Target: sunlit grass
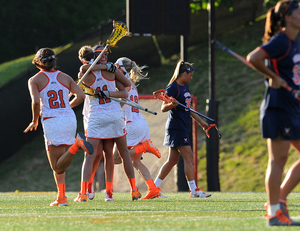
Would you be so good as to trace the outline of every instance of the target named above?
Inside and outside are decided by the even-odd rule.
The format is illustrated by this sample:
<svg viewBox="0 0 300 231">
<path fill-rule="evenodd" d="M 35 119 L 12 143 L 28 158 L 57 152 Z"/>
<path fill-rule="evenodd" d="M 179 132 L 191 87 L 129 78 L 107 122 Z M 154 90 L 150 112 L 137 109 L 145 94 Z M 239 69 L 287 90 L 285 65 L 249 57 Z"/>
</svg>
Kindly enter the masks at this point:
<svg viewBox="0 0 300 231">
<path fill-rule="evenodd" d="M 18 193 L 0 193 L 0 222 L 1 230 L 71 230 L 73 231 L 80 230 L 269 230 L 266 226 L 266 220 L 264 216 L 264 204 L 266 197 L 266 193 L 212 193 L 212 197 L 204 199 L 194 198 L 189 198 L 189 193 L 165 193 L 169 198 L 159 198 L 152 200 L 145 200 L 131 201 L 130 197 L 130 193 L 114 193 L 115 202 L 104 202 L 104 193 L 96 193 L 95 199 L 84 203 L 74 202 L 72 199 L 76 197 L 76 193 L 71 192 L 67 192 L 69 206 L 65 207 L 50 207 L 49 204 L 53 201 L 56 196 L 56 192 L 22 192 Z M 293 203 L 289 207 L 290 215 L 299 219 L 299 213 L 300 199 L 299 194 L 294 193 L 289 196 L 289 202 Z M 289 230 L 292 228 L 282 228 L 279 230 Z"/>
</svg>

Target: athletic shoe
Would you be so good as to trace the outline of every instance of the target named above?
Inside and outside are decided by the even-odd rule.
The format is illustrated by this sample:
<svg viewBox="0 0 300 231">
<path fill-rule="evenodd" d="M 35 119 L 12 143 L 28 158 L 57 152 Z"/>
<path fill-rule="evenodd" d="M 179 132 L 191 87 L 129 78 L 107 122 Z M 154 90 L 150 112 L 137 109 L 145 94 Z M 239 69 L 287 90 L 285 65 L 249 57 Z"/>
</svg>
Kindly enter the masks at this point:
<svg viewBox="0 0 300 231">
<path fill-rule="evenodd" d="M 168 196 L 164 195 L 161 193 L 162 194 L 158 197 L 161 198 L 168 198 Z"/>
<path fill-rule="evenodd" d="M 110 192 L 106 192 L 105 197 L 105 201 L 114 201 L 113 196 L 112 198 L 112 193 Z"/>
<path fill-rule="evenodd" d="M 148 189 L 146 196 L 145 196 L 142 198 L 140 199 L 151 199 L 159 197 L 161 195 L 161 191 L 159 187 L 154 187 L 156 188 L 152 188 Z"/>
<path fill-rule="evenodd" d="M 141 198 L 142 195 L 141 194 L 138 190 L 136 191 L 131 191 L 131 197 L 133 201 L 135 200 L 139 200 L 137 199 Z"/>
<path fill-rule="evenodd" d="M 50 206 L 68 206 L 67 197 L 65 196 L 63 197 L 57 197 L 55 201 L 50 204 Z"/>
<path fill-rule="evenodd" d="M 286 217 L 290 218 L 289 216 L 289 212 L 287 208 L 286 201 L 281 199 L 279 199 L 280 208 L 283 213 Z M 264 206 L 267 212 L 268 210 L 268 203 L 267 201 L 264 205 Z"/>
<path fill-rule="evenodd" d="M 87 202 L 87 198 L 88 198 L 87 194 L 81 194 L 79 191 L 78 196 L 73 200 L 76 202 Z"/>
<path fill-rule="evenodd" d="M 95 196 L 94 186 L 93 182 L 92 184 L 89 184 L 89 186 L 87 190 L 87 194 L 89 199 L 92 200 L 93 200 Z"/>
<path fill-rule="evenodd" d="M 86 142 L 86 138 L 84 134 L 82 133 L 77 133 L 77 138 L 76 136 L 75 141 L 76 145 L 87 153 L 89 154 L 93 154 L 94 150 L 92 144 L 87 141 Z"/>
<path fill-rule="evenodd" d="M 281 209 L 279 209 L 278 211 L 277 209 L 276 215 L 272 216 L 266 216 L 267 218 L 267 225 L 270 226 L 300 226 L 300 223 L 292 220 L 284 215 Z"/>
<path fill-rule="evenodd" d="M 159 158 L 161 158 L 161 154 L 157 148 L 153 145 L 150 139 L 149 139 L 144 142 L 143 143 L 144 148 L 145 146 L 146 152 L 148 152 L 152 153 Z"/>
<path fill-rule="evenodd" d="M 197 188 L 195 190 L 190 193 L 190 197 L 193 198 L 198 197 L 202 198 L 206 198 L 211 196 L 211 194 L 203 192 L 201 189 Z"/>
</svg>

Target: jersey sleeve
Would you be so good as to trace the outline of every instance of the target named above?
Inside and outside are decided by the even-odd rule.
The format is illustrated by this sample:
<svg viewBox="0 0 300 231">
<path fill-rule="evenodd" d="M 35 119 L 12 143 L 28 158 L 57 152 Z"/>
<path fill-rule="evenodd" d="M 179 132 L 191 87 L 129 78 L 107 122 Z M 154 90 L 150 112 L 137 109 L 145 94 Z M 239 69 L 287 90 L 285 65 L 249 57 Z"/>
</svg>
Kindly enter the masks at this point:
<svg viewBox="0 0 300 231">
<path fill-rule="evenodd" d="M 166 94 L 171 97 L 176 98 L 178 95 L 178 88 L 176 84 L 173 84 L 176 82 L 174 82 L 170 84 L 166 87 Z"/>
<path fill-rule="evenodd" d="M 289 42 L 287 36 L 283 34 L 279 34 L 279 35 L 272 37 L 270 41 L 264 45 L 261 46 L 262 49 L 268 54 L 268 58 L 271 59 L 276 59 L 285 55 L 289 47 Z"/>
</svg>

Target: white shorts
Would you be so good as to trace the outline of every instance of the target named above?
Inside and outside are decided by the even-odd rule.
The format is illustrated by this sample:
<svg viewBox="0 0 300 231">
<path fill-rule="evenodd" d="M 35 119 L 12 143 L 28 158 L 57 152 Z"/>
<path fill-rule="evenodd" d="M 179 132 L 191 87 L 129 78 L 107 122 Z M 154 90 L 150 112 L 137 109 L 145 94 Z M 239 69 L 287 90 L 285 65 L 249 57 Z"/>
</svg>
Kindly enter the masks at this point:
<svg viewBox="0 0 300 231">
<path fill-rule="evenodd" d="M 138 144 L 139 143 L 146 141 L 148 139 L 150 139 L 150 134 L 148 125 L 147 121 L 143 118 L 144 119 L 140 119 L 129 122 L 126 126 L 127 133 L 128 133 L 126 137 L 127 139 L 127 145 L 128 147 L 132 147 Z"/>
<path fill-rule="evenodd" d="M 124 121 L 124 115 L 121 109 L 120 111 L 108 112 L 102 112 L 96 115 L 91 114 L 87 120 L 86 135 L 87 138 L 96 139 L 109 139 L 118 138 L 126 135 L 127 134 Z"/>
<path fill-rule="evenodd" d="M 46 148 L 48 151 L 48 146 L 51 145 L 56 145 L 54 146 L 63 145 L 72 145 L 75 141 L 76 132 L 77 128 L 77 121 L 74 113 L 74 116 L 56 117 L 51 118 L 44 120 L 42 120 L 42 124 L 44 133 L 44 137 Z"/>
</svg>

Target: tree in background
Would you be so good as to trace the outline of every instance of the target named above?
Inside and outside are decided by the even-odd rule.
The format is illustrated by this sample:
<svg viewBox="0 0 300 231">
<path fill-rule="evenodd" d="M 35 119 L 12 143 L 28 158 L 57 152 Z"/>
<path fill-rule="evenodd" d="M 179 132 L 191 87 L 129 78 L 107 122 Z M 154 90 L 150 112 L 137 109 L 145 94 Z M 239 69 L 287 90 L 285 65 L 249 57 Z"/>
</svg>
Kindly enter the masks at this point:
<svg viewBox="0 0 300 231">
<path fill-rule="evenodd" d="M 45 47 L 54 47 L 64 45 L 68 43 L 91 27 L 101 22 L 121 13 L 126 7 L 126 1 L 121 1 L 117 0 L 111 1 L 98 1 L 88 0 L 82 1 L 76 0 L 72 1 L 50 0 L 37 1 L 35 0 L 14 0 L 7 2 L 1 6 L 0 13 L 0 26 L 1 30 L 0 43 L 0 63 L 35 53 L 38 48 Z"/>
</svg>

